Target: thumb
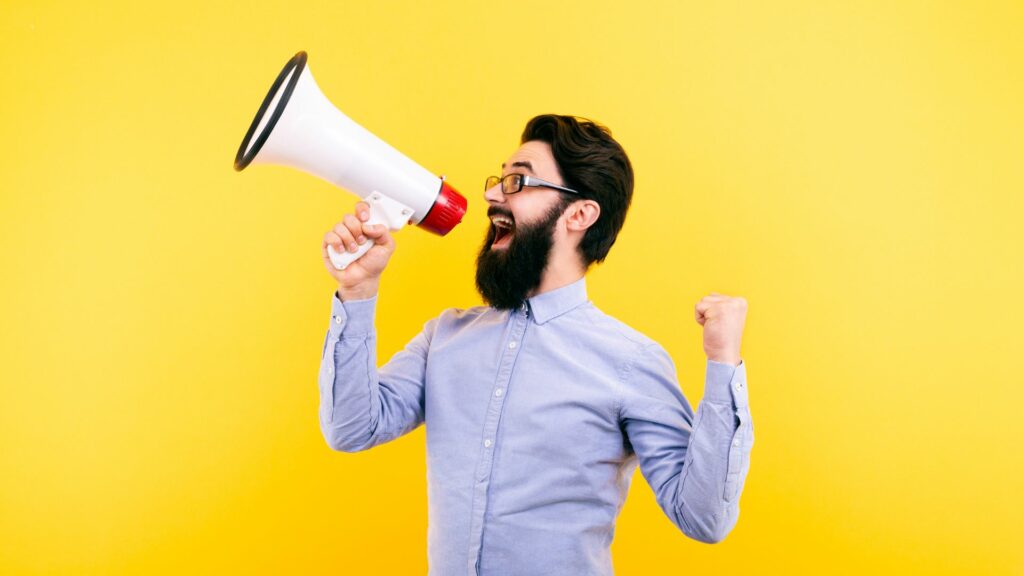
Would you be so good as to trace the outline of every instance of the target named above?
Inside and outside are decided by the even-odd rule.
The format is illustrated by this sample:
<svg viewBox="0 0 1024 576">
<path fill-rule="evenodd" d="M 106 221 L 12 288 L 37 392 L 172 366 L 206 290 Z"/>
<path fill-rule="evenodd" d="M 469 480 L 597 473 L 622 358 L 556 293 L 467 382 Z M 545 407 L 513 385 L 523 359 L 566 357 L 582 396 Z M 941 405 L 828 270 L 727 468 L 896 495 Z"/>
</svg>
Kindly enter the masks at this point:
<svg viewBox="0 0 1024 576">
<path fill-rule="evenodd" d="M 363 233 L 369 238 L 373 240 L 376 245 L 383 246 L 388 246 L 393 242 L 387 226 L 382 224 L 363 224 Z"/>
</svg>

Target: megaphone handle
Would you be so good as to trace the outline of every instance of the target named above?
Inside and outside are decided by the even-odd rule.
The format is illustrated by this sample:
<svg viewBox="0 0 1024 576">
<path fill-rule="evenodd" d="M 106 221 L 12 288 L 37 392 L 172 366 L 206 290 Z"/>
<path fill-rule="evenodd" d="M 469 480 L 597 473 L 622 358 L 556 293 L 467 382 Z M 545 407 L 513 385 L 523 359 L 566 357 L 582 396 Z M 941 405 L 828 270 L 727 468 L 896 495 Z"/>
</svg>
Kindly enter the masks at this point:
<svg viewBox="0 0 1024 576">
<path fill-rule="evenodd" d="M 386 225 L 392 230 L 398 230 L 407 224 L 413 213 L 412 209 L 377 192 L 373 192 L 363 199 L 370 207 L 370 216 L 365 223 L 373 225 L 378 224 Z M 369 239 L 358 246 L 356 252 L 337 252 L 332 245 L 327 245 L 328 253 L 333 266 L 339 270 L 344 270 L 348 265 L 357 260 L 374 246 L 374 241 Z"/>
</svg>

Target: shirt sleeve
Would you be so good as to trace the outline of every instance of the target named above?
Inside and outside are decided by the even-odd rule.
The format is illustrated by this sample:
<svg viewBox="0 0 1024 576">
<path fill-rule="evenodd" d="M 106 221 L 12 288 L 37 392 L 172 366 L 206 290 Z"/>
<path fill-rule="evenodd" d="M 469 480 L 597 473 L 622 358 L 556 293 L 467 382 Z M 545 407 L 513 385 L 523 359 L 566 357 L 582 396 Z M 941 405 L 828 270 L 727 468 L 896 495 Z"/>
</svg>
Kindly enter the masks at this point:
<svg viewBox="0 0 1024 576">
<path fill-rule="evenodd" d="M 436 319 L 427 322 L 424 329 L 390 359 L 388 363 L 378 369 L 376 363 L 376 337 L 374 323 L 377 297 L 342 302 L 335 291 L 332 300 L 332 314 L 323 349 L 319 377 L 320 408 L 319 415 L 322 434 L 330 447 L 338 451 L 353 452 L 365 450 L 394 439 L 416 429 L 424 420 L 424 384 L 427 354 Z"/>
<path fill-rule="evenodd" d="M 749 457 L 754 438 L 748 404 L 745 362 L 741 360 L 738 366 L 707 360 L 705 394 L 695 416 L 679 387 L 673 362 L 661 346 L 653 344 L 644 349 L 628 372 L 630 380 L 621 405 L 620 418 L 630 444 L 637 456 L 641 472 L 654 492 L 659 505 L 673 523 L 686 535 L 701 542 L 714 543 L 722 541 L 737 523 L 739 512 L 739 498 L 749 467 Z"/>
</svg>

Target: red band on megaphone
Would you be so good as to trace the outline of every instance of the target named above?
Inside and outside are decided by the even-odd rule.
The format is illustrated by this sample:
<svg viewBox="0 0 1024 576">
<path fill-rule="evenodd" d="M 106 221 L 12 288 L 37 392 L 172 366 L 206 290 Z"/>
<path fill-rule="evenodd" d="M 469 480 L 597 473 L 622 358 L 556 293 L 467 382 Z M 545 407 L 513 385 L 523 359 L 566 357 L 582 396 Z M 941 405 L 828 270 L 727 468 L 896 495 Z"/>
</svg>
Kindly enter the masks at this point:
<svg viewBox="0 0 1024 576">
<path fill-rule="evenodd" d="M 442 179 L 440 193 L 428 213 L 420 222 L 418 226 L 433 233 L 444 236 L 461 221 L 466 212 L 467 206 L 467 200 Z"/>
</svg>

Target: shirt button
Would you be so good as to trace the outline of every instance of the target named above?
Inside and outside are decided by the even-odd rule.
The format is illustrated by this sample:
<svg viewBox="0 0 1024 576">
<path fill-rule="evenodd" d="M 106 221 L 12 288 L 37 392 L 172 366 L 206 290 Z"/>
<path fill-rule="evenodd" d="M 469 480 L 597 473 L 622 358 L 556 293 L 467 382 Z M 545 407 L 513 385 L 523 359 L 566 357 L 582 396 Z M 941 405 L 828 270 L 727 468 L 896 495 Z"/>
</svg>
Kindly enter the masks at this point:
<svg viewBox="0 0 1024 576">
<path fill-rule="evenodd" d="M 329 375 L 330 374 L 333 374 L 333 366 L 329 366 L 327 371 Z"/>
<path fill-rule="evenodd" d="M 737 447 L 741 444 L 740 443 L 739 439 L 737 439 L 733 441 L 732 445 Z"/>
<path fill-rule="evenodd" d="M 340 324 L 342 320 L 340 316 L 334 316 L 334 321 L 336 324 Z"/>
<path fill-rule="evenodd" d="M 517 345 L 518 344 L 514 341 L 513 341 L 509 343 L 509 348 L 511 349 L 515 349 Z"/>
<path fill-rule="evenodd" d="M 486 439 L 484 442 L 485 447 L 490 447 L 492 443 L 492 442 L 490 439 Z"/>
<path fill-rule="evenodd" d="M 497 389 L 495 392 L 495 396 L 498 397 L 502 396 L 503 392 L 503 390 L 501 389 Z"/>
</svg>

